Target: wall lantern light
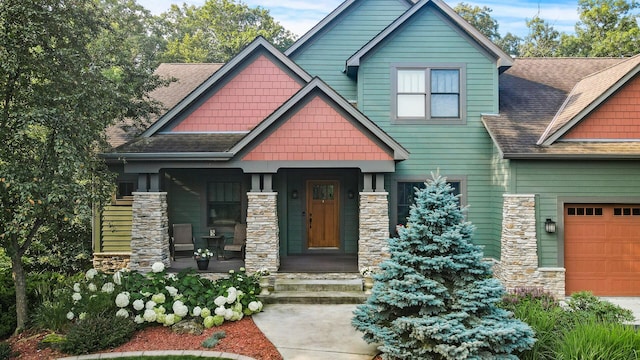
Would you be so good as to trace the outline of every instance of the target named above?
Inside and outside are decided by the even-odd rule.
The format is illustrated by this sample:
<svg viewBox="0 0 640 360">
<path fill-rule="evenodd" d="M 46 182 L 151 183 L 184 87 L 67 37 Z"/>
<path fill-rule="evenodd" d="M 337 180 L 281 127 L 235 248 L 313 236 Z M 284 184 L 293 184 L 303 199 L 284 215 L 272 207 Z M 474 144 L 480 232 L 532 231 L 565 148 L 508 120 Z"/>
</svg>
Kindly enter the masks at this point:
<svg viewBox="0 0 640 360">
<path fill-rule="evenodd" d="M 548 233 L 555 233 L 556 231 L 556 222 L 553 221 L 549 218 L 547 218 L 544 225 L 545 225 L 545 231 Z"/>
<path fill-rule="evenodd" d="M 355 195 L 353 190 L 349 190 L 347 194 L 347 195 L 349 199 L 353 199 Z"/>
<path fill-rule="evenodd" d="M 293 190 L 291 193 L 291 198 L 294 199 L 298 199 L 298 192 L 297 190 Z"/>
</svg>

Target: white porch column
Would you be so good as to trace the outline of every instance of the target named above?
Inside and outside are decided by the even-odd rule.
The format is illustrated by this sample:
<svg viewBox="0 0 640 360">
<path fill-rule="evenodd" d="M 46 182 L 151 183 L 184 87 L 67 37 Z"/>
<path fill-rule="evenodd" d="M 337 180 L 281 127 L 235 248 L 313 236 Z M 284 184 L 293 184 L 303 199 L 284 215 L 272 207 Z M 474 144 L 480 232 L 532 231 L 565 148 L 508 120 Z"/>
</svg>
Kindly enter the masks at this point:
<svg viewBox="0 0 640 360">
<path fill-rule="evenodd" d="M 132 270 L 137 270 L 143 272 L 147 272 L 151 270 L 151 265 L 156 262 L 162 262 L 167 268 L 170 264 L 170 254 L 168 229 L 167 192 L 133 192 L 132 214 L 131 255 L 129 267 Z"/>
<path fill-rule="evenodd" d="M 268 268 L 272 273 L 276 272 L 280 265 L 279 227 L 278 223 L 277 204 L 277 193 L 270 191 L 256 192 L 253 188 L 252 191 L 247 193 L 248 200 L 247 217 L 246 221 L 247 225 L 245 263 L 245 267 L 249 273 L 254 272 L 264 267 Z"/>
</svg>

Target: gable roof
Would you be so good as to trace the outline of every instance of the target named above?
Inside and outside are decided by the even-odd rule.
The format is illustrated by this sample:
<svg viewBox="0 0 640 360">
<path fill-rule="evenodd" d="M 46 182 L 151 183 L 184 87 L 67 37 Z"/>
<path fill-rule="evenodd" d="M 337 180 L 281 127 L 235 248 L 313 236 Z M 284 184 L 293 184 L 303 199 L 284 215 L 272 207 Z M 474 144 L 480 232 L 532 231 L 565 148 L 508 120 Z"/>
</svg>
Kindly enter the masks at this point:
<svg viewBox="0 0 640 360">
<path fill-rule="evenodd" d="M 163 111 L 167 111 L 173 107 L 202 83 L 202 80 L 208 78 L 224 65 L 220 63 L 162 63 L 158 67 L 153 73 L 162 79 L 173 80 L 166 86 L 159 87 L 149 93 L 149 98 L 161 103 Z M 124 124 L 118 124 L 108 128 L 106 132 L 109 144 L 114 148 L 120 146 L 133 139 L 134 133 L 122 128 Z"/>
<path fill-rule="evenodd" d="M 362 126 L 376 138 L 393 152 L 393 159 L 397 161 L 408 159 L 409 154 L 407 150 L 353 106 L 346 100 L 320 79 L 316 77 L 303 88 L 245 136 L 228 151 L 234 155 L 241 152 L 246 148 L 275 123 L 290 111 L 304 99 L 316 91 L 318 91 L 327 96 L 342 110 L 354 119 L 358 124 Z"/>
<path fill-rule="evenodd" d="M 213 86 L 217 84 L 225 78 L 232 75 L 235 70 L 242 65 L 249 56 L 260 51 L 266 51 L 282 63 L 304 82 L 310 81 L 311 77 L 308 73 L 279 51 L 265 39 L 259 35 L 255 40 L 248 45 L 237 55 L 185 97 L 171 109 L 162 116 L 141 135 L 143 137 L 149 137 L 153 135 L 197 101 Z"/>
<path fill-rule="evenodd" d="M 556 115 L 538 141 L 537 144 L 546 146 L 551 145 L 574 126 L 582 120 L 598 106 L 624 85 L 640 71 L 640 55 L 636 55 L 620 63 L 586 77 L 577 83 Z"/>
<path fill-rule="evenodd" d="M 356 4 L 365 0 L 346 0 L 342 3 L 312 28 L 289 47 L 284 53 L 287 56 L 291 56 L 301 49 L 309 42 L 313 41 L 314 38 L 326 29 L 331 26 L 332 23 L 343 16 Z M 394 1 L 398 1 L 406 5 L 408 10 L 413 5 L 413 1 L 409 0 L 392 0 Z"/>
<path fill-rule="evenodd" d="M 449 19 L 462 31 L 469 36 L 480 46 L 497 59 L 497 66 L 501 68 L 508 67 L 513 64 L 513 59 L 499 47 L 493 43 L 481 33 L 467 22 L 444 2 L 440 0 L 421 0 L 414 5 L 349 58 L 346 62 L 347 72 L 351 72 L 360 65 L 361 59 L 382 42 L 390 36 L 422 9 L 427 6 L 432 6 L 443 13 Z"/>
<path fill-rule="evenodd" d="M 637 158 L 640 154 L 640 143 L 634 142 L 617 143 L 609 142 L 556 142 L 549 146 L 539 146 L 538 141 L 552 122 L 578 84 L 585 80 L 581 86 L 588 84 L 592 75 L 599 77 L 610 68 L 628 61 L 628 58 L 517 58 L 512 67 L 500 75 L 500 114 L 484 114 L 482 120 L 498 149 L 504 158 L 622 158 Z M 608 94 L 605 89 L 598 92 L 596 98 L 606 98 Z"/>
</svg>

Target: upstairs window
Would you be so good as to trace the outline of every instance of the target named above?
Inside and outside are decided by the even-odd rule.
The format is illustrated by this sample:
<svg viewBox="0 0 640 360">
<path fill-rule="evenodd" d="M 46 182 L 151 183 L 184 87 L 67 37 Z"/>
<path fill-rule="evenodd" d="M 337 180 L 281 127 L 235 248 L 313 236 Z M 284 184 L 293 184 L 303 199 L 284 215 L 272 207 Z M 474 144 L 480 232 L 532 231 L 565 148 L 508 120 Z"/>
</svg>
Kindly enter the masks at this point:
<svg viewBox="0 0 640 360">
<path fill-rule="evenodd" d="M 461 111 L 463 100 L 463 83 L 462 68 L 433 67 L 411 68 L 397 67 L 395 71 L 395 90 L 393 102 L 393 115 L 398 122 L 409 121 L 442 121 L 446 123 L 462 119 Z"/>
<path fill-rule="evenodd" d="M 406 225 L 410 212 L 411 205 L 415 204 L 415 188 L 422 189 L 426 186 L 424 182 L 397 182 L 397 207 L 396 211 L 397 217 L 396 225 Z M 456 180 L 448 179 L 448 182 L 453 189 L 453 195 L 461 195 L 462 191 L 462 180 Z M 458 202 L 460 202 L 460 197 L 458 197 Z"/>
</svg>

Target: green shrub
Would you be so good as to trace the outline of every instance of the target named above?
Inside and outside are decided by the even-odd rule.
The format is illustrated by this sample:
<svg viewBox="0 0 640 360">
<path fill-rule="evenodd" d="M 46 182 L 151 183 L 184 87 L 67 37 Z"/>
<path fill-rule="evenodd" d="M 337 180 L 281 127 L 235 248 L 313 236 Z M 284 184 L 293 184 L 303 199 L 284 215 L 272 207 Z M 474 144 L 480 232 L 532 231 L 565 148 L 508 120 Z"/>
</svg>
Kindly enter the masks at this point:
<svg viewBox="0 0 640 360">
<path fill-rule="evenodd" d="M 576 326 L 565 333 L 557 349 L 556 358 L 560 360 L 627 360 L 638 359 L 640 347 L 640 334 L 635 331 L 633 327 L 615 323 L 605 323 L 597 321 L 590 321 L 582 323 L 576 324 Z"/>
<path fill-rule="evenodd" d="M 211 348 L 215 347 L 218 343 L 220 339 L 222 339 L 226 337 L 226 333 L 223 331 L 217 331 L 219 332 L 214 332 L 211 336 L 202 342 L 202 346 L 206 348 Z"/>
<path fill-rule="evenodd" d="M 622 308 L 605 300 L 600 299 L 589 292 L 578 292 L 571 295 L 567 302 L 568 309 L 573 312 L 578 320 L 583 321 L 591 319 L 594 319 L 598 321 L 620 323 L 631 321 L 635 319 L 631 310 Z"/>
<path fill-rule="evenodd" d="M 118 346 L 125 343 L 130 340 L 135 330 L 135 324 L 129 319 L 114 316 L 110 313 L 99 316 L 87 317 L 85 320 L 79 321 L 73 326 L 68 331 L 65 342 L 61 343 L 61 350 L 66 353 L 75 355 L 90 353 Z"/>
<path fill-rule="evenodd" d="M 14 283 L 12 278 L 10 269 L 6 269 L 4 270 L 0 270 L 0 339 L 6 338 L 12 334 L 17 324 L 15 302 L 15 292 Z"/>
<path fill-rule="evenodd" d="M 10 346 L 7 342 L 0 342 L 0 360 L 7 360 L 14 356 L 18 354 L 13 353 Z"/>
</svg>

